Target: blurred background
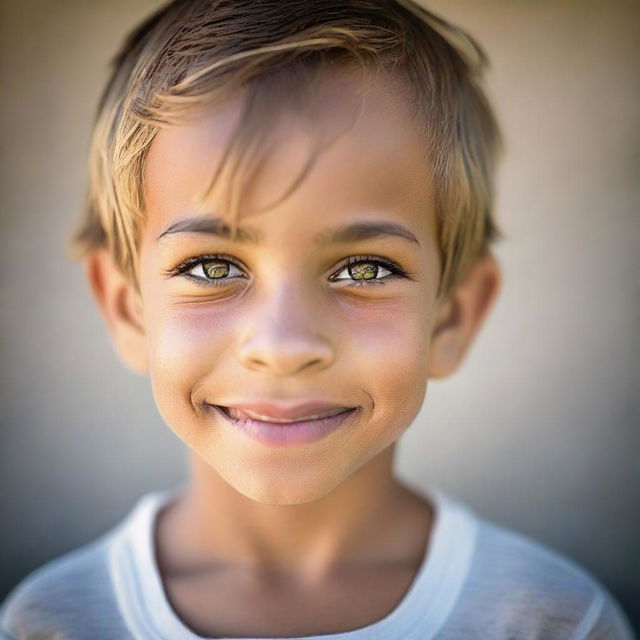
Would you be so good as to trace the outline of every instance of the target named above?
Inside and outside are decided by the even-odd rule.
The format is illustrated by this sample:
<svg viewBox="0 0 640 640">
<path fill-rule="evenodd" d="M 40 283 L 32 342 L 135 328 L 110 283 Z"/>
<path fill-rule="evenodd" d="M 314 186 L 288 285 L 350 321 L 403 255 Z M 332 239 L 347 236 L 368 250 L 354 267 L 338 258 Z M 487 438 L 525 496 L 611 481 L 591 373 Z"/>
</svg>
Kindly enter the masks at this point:
<svg viewBox="0 0 640 640">
<path fill-rule="evenodd" d="M 488 89 L 506 137 L 507 152 L 498 174 L 497 218 L 506 237 L 495 249 L 504 270 L 504 291 L 462 369 L 449 380 L 430 384 L 423 410 L 399 444 L 398 474 L 417 487 L 434 485 L 474 508 L 482 516 L 540 540 L 574 559 L 611 591 L 636 627 L 640 630 L 640 217 L 640 109 L 640 4 L 635 0 L 429 0 L 428 7 L 470 31 L 490 54 Z M 2 114 L 0 297 L 2 344 L 0 399 L 0 601 L 22 577 L 48 560 L 89 541 L 120 521 L 142 493 L 179 483 L 186 477 L 186 448 L 163 423 L 155 407 L 148 379 L 130 373 L 117 360 L 79 265 L 66 258 L 66 244 L 83 199 L 89 135 L 98 97 L 107 77 L 107 63 L 130 28 L 160 3 L 155 0 L 6 0 L 0 1 Z"/>
</svg>

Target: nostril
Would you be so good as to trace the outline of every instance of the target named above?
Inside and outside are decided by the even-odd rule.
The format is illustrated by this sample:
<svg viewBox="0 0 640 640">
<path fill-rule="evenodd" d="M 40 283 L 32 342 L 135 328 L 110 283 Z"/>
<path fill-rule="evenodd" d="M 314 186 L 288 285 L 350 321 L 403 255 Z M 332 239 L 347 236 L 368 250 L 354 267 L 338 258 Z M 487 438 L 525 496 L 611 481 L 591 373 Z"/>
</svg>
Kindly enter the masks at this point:
<svg viewBox="0 0 640 640">
<path fill-rule="evenodd" d="M 279 375 L 290 375 L 313 368 L 327 367 L 334 359 L 333 349 L 326 342 L 317 341 L 315 345 L 306 341 L 302 343 L 283 336 L 277 341 L 255 340 L 244 345 L 239 352 L 239 359 L 248 369 L 268 369 Z"/>
</svg>

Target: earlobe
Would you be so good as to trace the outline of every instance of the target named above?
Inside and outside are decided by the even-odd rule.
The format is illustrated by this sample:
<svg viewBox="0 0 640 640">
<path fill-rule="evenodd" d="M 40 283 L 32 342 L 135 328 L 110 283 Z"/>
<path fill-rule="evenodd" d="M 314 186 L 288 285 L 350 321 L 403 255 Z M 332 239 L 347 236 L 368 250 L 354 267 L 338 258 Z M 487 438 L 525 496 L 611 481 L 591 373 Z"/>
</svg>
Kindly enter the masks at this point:
<svg viewBox="0 0 640 640">
<path fill-rule="evenodd" d="M 492 255 L 486 255 L 473 265 L 464 279 L 453 290 L 447 300 L 443 302 L 437 312 L 432 331 L 429 358 L 429 378 L 441 378 L 450 375 L 459 368 L 469 348 L 482 325 L 499 292 L 501 281 L 500 268 Z"/>
<path fill-rule="evenodd" d="M 141 298 L 133 283 L 124 276 L 114 262 L 112 257 L 106 249 L 101 249 L 89 255 L 85 260 L 85 271 L 93 296 L 97 303 L 105 321 L 115 349 L 120 358 L 126 366 L 135 372 L 142 374 L 148 372 L 146 336 Z"/>
</svg>

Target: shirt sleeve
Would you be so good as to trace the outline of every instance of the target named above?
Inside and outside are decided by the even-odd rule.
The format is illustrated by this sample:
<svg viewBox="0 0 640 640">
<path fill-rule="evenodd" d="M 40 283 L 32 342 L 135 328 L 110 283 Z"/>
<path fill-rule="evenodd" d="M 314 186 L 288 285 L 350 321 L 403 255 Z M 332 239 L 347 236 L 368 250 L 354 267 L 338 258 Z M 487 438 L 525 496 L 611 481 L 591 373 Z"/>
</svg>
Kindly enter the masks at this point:
<svg viewBox="0 0 640 640">
<path fill-rule="evenodd" d="M 599 591 L 596 595 L 570 640 L 637 640 L 636 636 L 631 628 L 630 624 L 617 602 L 605 592 Z"/>
</svg>

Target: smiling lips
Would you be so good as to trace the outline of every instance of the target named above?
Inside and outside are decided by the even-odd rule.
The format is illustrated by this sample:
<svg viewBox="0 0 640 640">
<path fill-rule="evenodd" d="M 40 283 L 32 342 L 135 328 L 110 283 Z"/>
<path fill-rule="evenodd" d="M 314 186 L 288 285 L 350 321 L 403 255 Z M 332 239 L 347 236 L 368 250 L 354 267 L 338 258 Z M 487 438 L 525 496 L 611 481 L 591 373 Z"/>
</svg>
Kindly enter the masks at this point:
<svg viewBox="0 0 640 640">
<path fill-rule="evenodd" d="M 321 419 L 334 416 L 351 411 L 354 407 L 337 406 L 333 404 L 314 402 L 308 402 L 293 406 L 285 407 L 267 403 L 249 404 L 221 407 L 229 416 L 235 419 L 250 419 L 273 423 L 288 424 Z"/>
</svg>

